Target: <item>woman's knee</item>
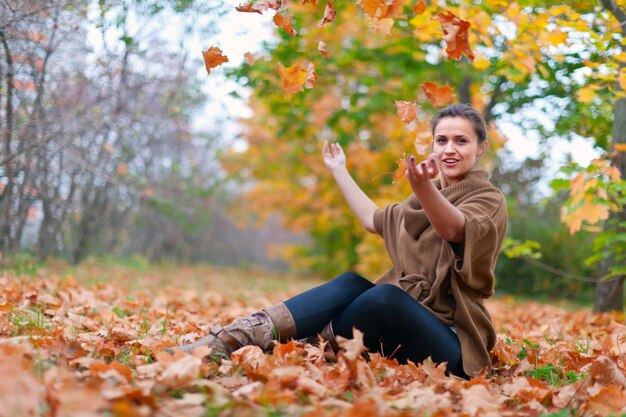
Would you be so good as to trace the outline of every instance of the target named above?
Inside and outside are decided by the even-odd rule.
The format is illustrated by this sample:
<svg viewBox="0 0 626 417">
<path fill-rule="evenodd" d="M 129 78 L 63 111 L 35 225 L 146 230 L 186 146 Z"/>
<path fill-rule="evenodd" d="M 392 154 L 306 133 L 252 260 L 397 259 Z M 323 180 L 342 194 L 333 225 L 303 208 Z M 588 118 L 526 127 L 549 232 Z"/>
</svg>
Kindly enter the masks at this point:
<svg viewBox="0 0 626 417">
<path fill-rule="evenodd" d="M 342 285 L 347 285 L 355 287 L 366 287 L 368 288 L 374 285 L 370 281 L 358 274 L 350 271 L 342 274 L 335 278 L 336 281 L 342 282 Z"/>
<path fill-rule="evenodd" d="M 358 300 L 370 309 L 382 313 L 388 312 L 396 306 L 398 305 L 399 299 L 407 296 L 407 294 L 399 287 L 389 284 L 379 284 L 381 285 L 376 285 L 363 294 Z"/>
</svg>

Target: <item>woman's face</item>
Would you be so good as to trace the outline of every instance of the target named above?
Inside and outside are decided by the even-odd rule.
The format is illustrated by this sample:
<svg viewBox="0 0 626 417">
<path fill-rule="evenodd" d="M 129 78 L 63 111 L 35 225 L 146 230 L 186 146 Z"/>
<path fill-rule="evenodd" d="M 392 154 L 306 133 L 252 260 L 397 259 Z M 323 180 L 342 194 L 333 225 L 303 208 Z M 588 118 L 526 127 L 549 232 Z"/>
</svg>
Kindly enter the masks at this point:
<svg viewBox="0 0 626 417">
<path fill-rule="evenodd" d="M 464 118 L 458 117 L 448 117 L 440 120 L 434 131 L 434 137 L 433 152 L 440 171 L 440 175 L 444 176 L 446 185 L 451 185 L 463 179 L 468 172 L 472 169 L 478 157 L 487 147 L 486 141 L 479 145 L 476 133 L 470 121 Z"/>
</svg>

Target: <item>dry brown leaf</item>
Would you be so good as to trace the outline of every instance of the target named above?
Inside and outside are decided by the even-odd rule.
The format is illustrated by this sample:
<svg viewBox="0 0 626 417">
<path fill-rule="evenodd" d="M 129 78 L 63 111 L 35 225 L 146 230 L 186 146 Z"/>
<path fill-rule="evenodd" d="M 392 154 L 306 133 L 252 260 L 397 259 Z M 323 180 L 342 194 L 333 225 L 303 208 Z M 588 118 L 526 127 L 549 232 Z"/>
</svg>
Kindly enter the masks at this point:
<svg viewBox="0 0 626 417">
<path fill-rule="evenodd" d="M 221 49 L 215 46 L 211 46 L 208 50 L 202 52 L 207 74 L 211 74 L 211 69 L 223 64 L 224 63 L 229 62 L 228 58 L 222 53 Z"/>
<path fill-rule="evenodd" d="M 468 30 L 471 25 L 468 21 L 462 20 L 449 11 L 445 11 L 445 13 L 441 12 L 437 14 L 436 18 L 441 24 L 444 34 L 444 39 L 446 42 L 446 52 L 449 58 L 459 60 L 464 53 L 471 61 L 475 60 L 469 44 L 469 37 Z"/>
<path fill-rule="evenodd" d="M 318 46 L 318 51 L 323 58 L 325 59 L 329 59 L 331 55 L 329 54 L 327 50 L 327 46 L 325 42 L 321 41 L 319 41 Z"/>
<path fill-rule="evenodd" d="M 436 84 L 432 82 L 426 82 L 421 86 L 427 98 L 432 105 L 436 107 L 442 107 L 447 105 L 453 98 L 453 93 L 451 87 L 447 85 L 440 87 Z"/>
<path fill-rule="evenodd" d="M 293 17 L 292 15 L 284 15 L 280 13 L 276 13 L 273 20 L 276 25 L 286 31 L 289 35 L 293 36 L 297 36 L 297 31 L 293 27 L 291 22 Z"/>
<path fill-rule="evenodd" d="M 245 54 L 244 52 L 244 57 L 246 61 L 246 62 L 249 66 L 253 66 L 255 61 L 255 55 L 250 52 L 246 52 Z"/>
<path fill-rule="evenodd" d="M 327 0 L 323 18 L 322 19 L 317 26 L 322 27 L 327 23 L 329 23 L 335 21 L 336 17 L 336 11 L 333 6 L 330 0 Z"/>
<path fill-rule="evenodd" d="M 397 110 L 398 115 L 403 122 L 408 124 L 415 120 L 417 116 L 417 106 L 415 102 L 399 101 L 395 101 L 395 105 Z"/>
</svg>

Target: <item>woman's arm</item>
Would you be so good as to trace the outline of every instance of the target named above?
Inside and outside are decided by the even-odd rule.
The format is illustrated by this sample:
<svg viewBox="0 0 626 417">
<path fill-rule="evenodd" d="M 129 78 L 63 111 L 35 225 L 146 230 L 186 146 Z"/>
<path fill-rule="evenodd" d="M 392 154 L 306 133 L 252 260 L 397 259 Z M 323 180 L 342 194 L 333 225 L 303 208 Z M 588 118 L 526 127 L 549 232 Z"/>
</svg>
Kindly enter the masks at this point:
<svg viewBox="0 0 626 417">
<path fill-rule="evenodd" d="M 448 201 L 434 185 L 431 180 L 438 174 L 438 168 L 434 160 L 430 158 L 417 165 L 413 156 L 409 156 L 407 163 L 407 177 L 414 192 L 424 211 L 438 235 L 444 240 L 450 242 L 463 242 L 465 238 L 465 217 L 462 212 Z"/>
<path fill-rule="evenodd" d="M 325 140 L 322 153 L 325 164 L 331 172 L 338 186 L 350 208 L 367 231 L 372 233 L 376 233 L 373 220 L 374 212 L 379 208 L 362 190 L 350 175 L 346 167 L 346 157 L 340 145 L 335 143 L 330 144 Z"/>
</svg>

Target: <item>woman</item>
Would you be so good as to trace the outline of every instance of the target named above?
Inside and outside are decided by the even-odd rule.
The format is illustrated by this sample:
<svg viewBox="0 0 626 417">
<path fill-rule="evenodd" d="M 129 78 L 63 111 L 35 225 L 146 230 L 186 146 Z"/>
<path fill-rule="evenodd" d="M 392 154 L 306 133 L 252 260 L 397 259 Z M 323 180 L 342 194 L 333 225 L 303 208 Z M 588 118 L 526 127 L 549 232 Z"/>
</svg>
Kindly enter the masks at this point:
<svg viewBox="0 0 626 417">
<path fill-rule="evenodd" d="M 350 207 L 367 231 L 381 234 L 394 266 L 373 283 L 354 273 L 345 273 L 331 281 L 243 319 L 238 319 L 225 328 L 215 328 L 204 339 L 180 348 L 189 352 L 198 345 L 209 345 L 215 353 L 228 355 L 241 346 L 255 344 L 268 351 L 275 340 L 303 339 L 319 334 L 336 349 L 335 335 L 351 338 L 353 326 L 364 333 L 364 343 L 370 350 L 392 355 L 402 363 L 408 360 L 418 363 L 430 356 L 437 363 L 446 362 L 448 372 L 461 377 L 471 376 L 490 366 L 489 352 L 496 342 L 495 330 L 482 300 L 493 295 L 494 277 L 493 270 L 506 232 L 507 216 L 504 195 L 488 181 L 486 172 L 476 169 L 476 162 L 487 149 L 486 126 L 483 117 L 469 105 L 456 104 L 439 111 L 432 120 L 433 154 L 417 165 L 413 156 L 408 157 L 406 175 L 414 193 L 403 202 L 379 208 L 358 186 L 347 171 L 345 154 L 338 144 L 323 143 L 323 158 Z"/>
</svg>

